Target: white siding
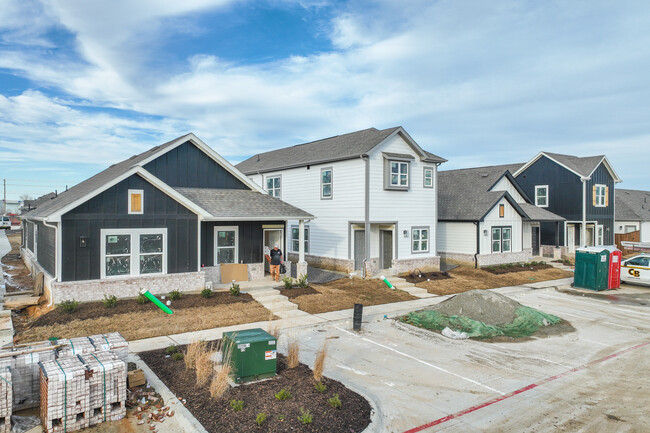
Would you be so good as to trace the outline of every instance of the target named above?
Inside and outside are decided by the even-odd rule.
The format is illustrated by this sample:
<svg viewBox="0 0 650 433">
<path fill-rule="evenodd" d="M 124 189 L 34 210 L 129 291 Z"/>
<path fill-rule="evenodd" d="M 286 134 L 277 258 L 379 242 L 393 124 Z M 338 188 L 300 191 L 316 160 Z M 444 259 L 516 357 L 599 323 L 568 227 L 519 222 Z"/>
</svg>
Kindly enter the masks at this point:
<svg viewBox="0 0 650 433">
<path fill-rule="evenodd" d="M 492 253 L 491 248 L 491 231 L 492 227 L 497 227 L 510 226 L 512 229 L 511 235 L 512 239 L 511 244 L 511 252 L 522 252 L 522 218 L 504 197 L 499 202 L 486 216 L 483 222 L 480 223 L 480 236 L 481 254 L 488 254 Z M 499 218 L 499 205 L 504 203 L 504 218 Z"/>
<path fill-rule="evenodd" d="M 370 160 L 370 220 L 378 222 L 398 221 L 398 248 L 397 255 L 398 259 L 419 258 L 436 255 L 436 204 L 437 172 L 435 164 L 422 162 L 417 154 L 404 140 L 400 135 L 396 135 L 379 146 L 373 149 L 369 156 Z M 409 154 L 415 158 L 410 162 L 408 191 L 384 190 L 384 157 L 381 152 Z M 411 253 L 411 227 L 429 227 L 430 232 L 429 253 Z M 424 166 L 434 168 L 434 188 L 424 188 Z M 372 244 L 378 242 L 378 238 L 374 235 L 371 240 Z M 408 231 L 408 238 L 403 235 L 404 229 Z"/>
<path fill-rule="evenodd" d="M 490 191 L 506 191 L 514 198 L 517 203 L 523 203 L 526 201 L 523 197 L 512 184 L 508 178 L 503 177 L 500 181 L 496 183 Z"/>
<path fill-rule="evenodd" d="M 641 225 L 640 241 L 642 242 L 646 242 L 650 243 L 650 222 L 642 222 Z"/>
<path fill-rule="evenodd" d="M 248 176 L 264 188 L 263 178 L 281 174 L 281 199 L 310 213 L 317 218 L 308 223 L 310 230 L 310 255 L 348 259 L 348 221 L 364 221 L 364 207 L 365 163 L 360 159 L 356 159 L 317 165 L 311 165 L 309 169 L 302 167 L 257 175 Z M 332 167 L 332 199 L 321 199 L 320 183 L 321 169 L 325 167 Z M 291 253 L 291 225 L 298 225 L 298 221 L 289 221 L 287 233 L 287 251 Z"/>
<path fill-rule="evenodd" d="M 476 224 L 469 222 L 439 222 L 437 226 L 437 248 L 438 252 L 443 253 L 472 254 L 476 254 Z"/>
<path fill-rule="evenodd" d="M 616 221 L 615 224 L 615 234 L 619 234 L 626 233 L 626 226 L 634 226 L 635 228 L 633 231 L 639 230 L 641 222 L 637 221 Z"/>
<path fill-rule="evenodd" d="M 523 224 L 522 244 L 522 248 L 525 249 L 531 249 L 532 247 L 532 229 L 533 223 L 532 223 L 528 221 L 524 221 Z M 535 226 L 539 226 L 538 222 L 537 224 L 536 222 Z"/>
</svg>

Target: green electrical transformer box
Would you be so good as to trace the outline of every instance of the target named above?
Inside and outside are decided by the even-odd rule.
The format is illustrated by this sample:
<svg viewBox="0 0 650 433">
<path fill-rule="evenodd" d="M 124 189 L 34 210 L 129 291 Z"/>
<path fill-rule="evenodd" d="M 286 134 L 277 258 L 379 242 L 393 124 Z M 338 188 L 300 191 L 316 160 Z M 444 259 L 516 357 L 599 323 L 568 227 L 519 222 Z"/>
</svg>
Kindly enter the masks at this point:
<svg viewBox="0 0 650 433">
<path fill-rule="evenodd" d="M 276 375 L 277 367 L 277 341 L 275 337 L 260 328 L 246 330 L 229 332 L 223 333 L 222 346 L 223 360 L 230 356 L 230 361 L 233 368 L 233 373 L 234 381 L 237 383 L 271 377 Z"/>
</svg>

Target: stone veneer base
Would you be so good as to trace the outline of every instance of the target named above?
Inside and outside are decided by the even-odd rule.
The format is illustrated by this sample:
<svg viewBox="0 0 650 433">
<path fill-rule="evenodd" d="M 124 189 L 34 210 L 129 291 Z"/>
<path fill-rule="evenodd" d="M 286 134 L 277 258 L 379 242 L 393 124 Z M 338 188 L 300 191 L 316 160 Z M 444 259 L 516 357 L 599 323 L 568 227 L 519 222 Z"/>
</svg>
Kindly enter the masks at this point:
<svg viewBox="0 0 650 433">
<path fill-rule="evenodd" d="M 492 254 L 480 254 L 477 258 L 479 267 L 487 266 L 510 263 L 518 263 L 531 261 L 532 255 L 532 250 L 526 250 L 521 252 Z M 440 252 L 440 257 L 444 260 L 474 265 L 474 255 L 470 254 L 448 253 Z"/>
</svg>

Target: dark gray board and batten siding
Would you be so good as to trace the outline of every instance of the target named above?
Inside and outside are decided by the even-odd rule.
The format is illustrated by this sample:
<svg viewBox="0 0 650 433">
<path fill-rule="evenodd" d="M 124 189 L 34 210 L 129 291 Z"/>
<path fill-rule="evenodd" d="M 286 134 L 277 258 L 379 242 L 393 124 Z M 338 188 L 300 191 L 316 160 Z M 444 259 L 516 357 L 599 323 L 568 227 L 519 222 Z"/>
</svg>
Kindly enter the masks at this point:
<svg viewBox="0 0 650 433">
<path fill-rule="evenodd" d="M 63 257 L 62 266 L 62 281 L 72 281 L 100 279 L 101 246 L 100 230 L 116 228 L 167 228 L 167 273 L 196 272 L 198 269 L 197 256 L 198 216 L 136 174 L 122 181 L 62 216 Z M 139 189 L 144 191 L 143 215 L 128 215 L 128 189 Z M 78 244 L 81 236 L 87 237 L 87 245 L 84 249 Z"/>
</svg>

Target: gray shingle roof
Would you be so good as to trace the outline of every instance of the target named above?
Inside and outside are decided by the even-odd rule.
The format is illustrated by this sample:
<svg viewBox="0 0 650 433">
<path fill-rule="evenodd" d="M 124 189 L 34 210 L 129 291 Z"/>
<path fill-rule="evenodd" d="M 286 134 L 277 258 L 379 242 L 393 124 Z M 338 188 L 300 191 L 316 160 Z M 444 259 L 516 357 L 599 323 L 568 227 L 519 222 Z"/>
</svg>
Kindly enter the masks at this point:
<svg viewBox="0 0 650 433">
<path fill-rule="evenodd" d="M 622 221 L 628 220 L 631 221 L 650 221 L 650 191 L 619 189 L 617 187 L 615 195 L 615 219 Z"/>
<path fill-rule="evenodd" d="M 583 176 L 587 177 L 593 172 L 603 159 L 606 156 L 602 155 L 583 157 L 546 152 L 542 152 L 545 154 Z"/>
<path fill-rule="evenodd" d="M 29 212 L 28 217 L 33 218 L 37 218 L 46 217 L 70 204 L 71 204 L 98 189 L 107 183 L 125 173 L 153 154 L 169 146 L 178 140 L 191 134 L 185 135 L 153 148 L 115 164 L 95 175 L 83 181 L 64 192 L 60 193 L 58 197 L 38 207 L 35 211 Z"/>
<path fill-rule="evenodd" d="M 364 155 L 396 131 L 402 127 L 395 127 L 382 130 L 371 128 L 297 145 L 255 155 L 235 166 L 246 175 L 308 165 L 318 164 L 342 160 L 357 158 Z M 425 151 L 427 162 L 446 162 L 444 159 Z"/>
<path fill-rule="evenodd" d="M 303 218 L 312 219 L 314 216 L 281 200 L 257 191 L 245 190 L 201 188 L 174 188 L 180 193 L 217 218 L 230 218 L 237 219 L 246 218 L 251 219 L 255 218 L 264 219 L 284 219 Z"/>
<path fill-rule="evenodd" d="M 439 220 L 462 221 L 479 221 L 491 210 L 504 195 L 504 191 L 488 191 L 507 172 L 513 173 L 520 168 L 523 164 L 502 165 L 444 171 L 438 173 Z M 519 204 L 528 219 L 539 221 L 564 220 L 561 217 L 533 205 L 523 206 Z"/>
</svg>

